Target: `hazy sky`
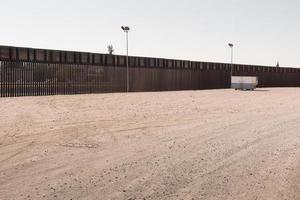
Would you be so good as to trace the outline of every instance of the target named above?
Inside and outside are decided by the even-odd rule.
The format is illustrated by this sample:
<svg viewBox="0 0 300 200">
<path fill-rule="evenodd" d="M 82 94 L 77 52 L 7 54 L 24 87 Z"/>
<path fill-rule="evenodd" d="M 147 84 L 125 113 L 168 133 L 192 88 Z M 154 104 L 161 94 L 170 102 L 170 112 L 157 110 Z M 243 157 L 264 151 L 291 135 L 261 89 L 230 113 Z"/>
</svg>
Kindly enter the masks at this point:
<svg viewBox="0 0 300 200">
<path fill-rule="evenodd" d="M 74 50 L 107 53 L 107 44 L 112 43 L 116 54 L 125 54 L 126 50 L 125 35 L 119 26 L 128 24 L 131 28 L 130 35 L 130 55 L 172 58 L 205 61 L 230 62 L 230 50 L 227 45 L 229 41 L 235 44 L 235 54 L 234 59 L 235 63 L 275 65 L 278 59 L 281 66 L 287 66 L 300 67 L 300 0 L 294 0 L 152 0 L 43 0 L 0 0 L 1 9 L 0 16 L 1 21 L 0 40 L 0 45 L 8 45 L 55 49 Z"/>
</svg>

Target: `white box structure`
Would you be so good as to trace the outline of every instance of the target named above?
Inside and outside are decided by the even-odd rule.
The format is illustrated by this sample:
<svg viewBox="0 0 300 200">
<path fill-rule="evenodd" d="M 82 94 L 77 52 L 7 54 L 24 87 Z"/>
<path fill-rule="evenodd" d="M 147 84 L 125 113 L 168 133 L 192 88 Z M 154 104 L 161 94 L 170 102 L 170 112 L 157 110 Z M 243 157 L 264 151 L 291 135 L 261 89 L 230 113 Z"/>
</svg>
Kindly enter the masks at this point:
<svg viewBox="0 0 300 200">
<path fill-rule="evenodd" d="M 231 88 L 235 89 L 246 90 L 253 90 L 257 87 L 258 83 L 258 77 L 252 76 L 232 76 L 231 79 Z"/>
</svg>

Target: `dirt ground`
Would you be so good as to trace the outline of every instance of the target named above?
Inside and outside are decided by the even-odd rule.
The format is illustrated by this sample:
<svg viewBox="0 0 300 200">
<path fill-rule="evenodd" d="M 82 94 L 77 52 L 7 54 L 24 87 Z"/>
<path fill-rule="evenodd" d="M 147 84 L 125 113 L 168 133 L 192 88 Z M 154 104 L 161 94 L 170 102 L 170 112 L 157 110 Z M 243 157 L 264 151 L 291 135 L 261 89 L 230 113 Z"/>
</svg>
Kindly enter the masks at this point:
<svg viewBox="0 0 300 200">
<path fill-rule="evenodd" d="M 300 200 L 300 88 L 275 88 L 248 92 L 229 90 L 217 90 L 147 93 L 114 94 L 38 97 L 0 98 L 0 200 L 29 199 L 52 199 L 121 200 L 150 199 L 154 200 L 165 199 L 262 200 Z"/>
</svg>

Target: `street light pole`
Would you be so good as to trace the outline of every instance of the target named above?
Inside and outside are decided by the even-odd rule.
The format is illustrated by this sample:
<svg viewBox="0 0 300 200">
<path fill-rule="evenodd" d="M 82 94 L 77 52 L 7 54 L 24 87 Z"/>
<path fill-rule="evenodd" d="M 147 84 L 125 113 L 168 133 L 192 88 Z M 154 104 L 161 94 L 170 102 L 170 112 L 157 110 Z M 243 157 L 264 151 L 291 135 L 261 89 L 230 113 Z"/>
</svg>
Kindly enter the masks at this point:
<svg viewBox="0 0 300 200">
<path fill-rule="evenodd" d="M 128 33 L 130 29 L 128 26 L 123 26 L 121 27 L 122 29 L 126 34 L 126 66 L 127 64 L 126 71 L 126 79 L 127 85 L 126 89 L 128 93 L 130 88 L 129 87 L 129 55 L 128 40 Z"/>
<path fill-rule="evenodd" d="M 228 45 L 231 49 L 231 63 L 230 76 L 230 81 L 232 79 L 233 71 L 233 49 L 234 45 L 231 43 L 228 44 Z"/>
<path fill-rule="evenodd" d="M 126 50 L 127 56 L 127 91 L 128 93 L 130 89 L 129 86 L 129 48 L 128 35 L 128 31 L 126 31 L 126 46 L 127 52 Z"/>
</svg>

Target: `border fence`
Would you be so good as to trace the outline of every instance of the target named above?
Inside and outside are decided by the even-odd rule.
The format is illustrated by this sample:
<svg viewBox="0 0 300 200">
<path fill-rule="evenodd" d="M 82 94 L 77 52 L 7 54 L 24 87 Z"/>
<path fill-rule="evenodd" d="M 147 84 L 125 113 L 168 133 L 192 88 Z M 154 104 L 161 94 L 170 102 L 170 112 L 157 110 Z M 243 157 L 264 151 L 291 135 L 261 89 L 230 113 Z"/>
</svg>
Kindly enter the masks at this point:
<svg viewBox="0 0 300 200">
<path fill-rule="evenodd" d="M 0 46 L 0 97 L 33 96 L 54 95 L 77 94 L 119 92 L 126 92 L 126 56 L 81 52 L 63 51 L 5 46 Z M 201 62 L 182 60 L 129 56 L 129 80 L 131 92 L 154 91 L 190 90 L 230 88 L 230 74 L 231 64 L 225 63 Z M 254 76 L 258 76 L 259 80 L 259 87 L 300 87 L 300 69 L 294 68 L 271 67 L 254 65 L 245 65 L 233 64 L 233 75 Z"/>
</svg>

